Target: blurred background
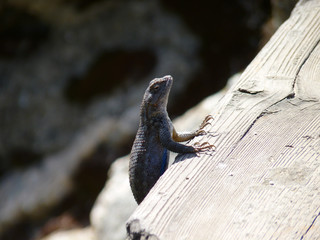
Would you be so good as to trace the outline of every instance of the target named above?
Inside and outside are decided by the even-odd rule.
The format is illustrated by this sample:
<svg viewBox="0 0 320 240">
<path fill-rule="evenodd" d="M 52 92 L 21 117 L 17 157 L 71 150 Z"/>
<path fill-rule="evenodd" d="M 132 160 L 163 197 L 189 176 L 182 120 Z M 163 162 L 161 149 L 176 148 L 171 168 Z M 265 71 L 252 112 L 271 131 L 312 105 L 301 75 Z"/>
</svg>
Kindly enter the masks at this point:
<svg viewBox="0 0 320 240">
<path fill-rule="evenodd" d="M 0 0 L 0 239 L 40 239 L 56 230 L 87 227 L 90 223 L 89 215 L 95 200 L 108 179 L 108 169 L 115 159 L 129 153 L 138 126 L 139 108 L 144 91 L 151 79 L 169 74 L 175 78 L 169 101 L 168 111 L 172 119 L 180 115 L 206 97 L 222 89 L 233 74 L 240 72 L 246 67 L 290 13 L 295 4 L 296 0 L 241 0 L 219 1 L 200 0 L 196 1 L 178 0 Z"/>
</svg>

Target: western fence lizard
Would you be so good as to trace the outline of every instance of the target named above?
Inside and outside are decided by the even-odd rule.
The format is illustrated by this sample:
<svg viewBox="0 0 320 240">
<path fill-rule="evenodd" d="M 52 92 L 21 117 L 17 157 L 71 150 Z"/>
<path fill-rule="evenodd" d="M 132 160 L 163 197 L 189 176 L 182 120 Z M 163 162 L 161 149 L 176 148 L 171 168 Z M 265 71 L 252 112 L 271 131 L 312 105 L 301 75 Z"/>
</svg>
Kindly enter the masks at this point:
<svg viewBox="0 0 320 240">
<path fill-rule="evenodd" d="M 207 143 L 200 145 L 190 146 L 177 143 L 192 139 L 196 136 L 205 134 L 204 128 L 212 117 L 208 116 L 201 125 L 199 129 L 193 132 L 185 133 L 179 133 L 175 130 L 167 112 L 167 105 L 169 93 L 174 79 L 169 75 L 161 78 L 157 78 L 151 81 L 144 95 L 140 110 L 140 122 L 137 134 L 130 155 L 129 171 L 130 185 L 135 199 L 139 205 L 156 182 L 168 167 L 169 154 L 168 150 L 179 153 L 192 153 L 210 149 L 214 146 Z"/>
</svg>

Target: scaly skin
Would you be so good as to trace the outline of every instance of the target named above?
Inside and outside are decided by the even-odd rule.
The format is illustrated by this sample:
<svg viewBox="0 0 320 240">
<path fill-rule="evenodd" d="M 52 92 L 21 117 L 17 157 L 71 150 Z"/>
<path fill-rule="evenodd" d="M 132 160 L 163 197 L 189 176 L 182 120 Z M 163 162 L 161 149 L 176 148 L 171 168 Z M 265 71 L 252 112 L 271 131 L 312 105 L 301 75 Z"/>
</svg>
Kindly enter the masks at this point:
<svg viewBox="0 0 320 240">
<path fill-rule="evenodd" d="M 137 134 L 130 154 L 129 173 L 130 185 L 135 199 L 139 205 L 147 194 L 167 168 L 169 160 L 169 151 L 180 153 L 192 153 L 207 150 L 214 146 L 208 144 L 193 146 L 184 145 L 178 142 L 190 140 L 196 136 L 205 134 L 204 128 L 212 117 L 207 117 L 201 125 L 199 130 L 188 133 L 180 133 L 176 132 L 166 110 L 169 93 L 174 79 L 170 76 L 165 76 L 162 78 L 157 78 L 151 81 L 144 95 L 140 110 L 140 122 Z"/>
</svg>

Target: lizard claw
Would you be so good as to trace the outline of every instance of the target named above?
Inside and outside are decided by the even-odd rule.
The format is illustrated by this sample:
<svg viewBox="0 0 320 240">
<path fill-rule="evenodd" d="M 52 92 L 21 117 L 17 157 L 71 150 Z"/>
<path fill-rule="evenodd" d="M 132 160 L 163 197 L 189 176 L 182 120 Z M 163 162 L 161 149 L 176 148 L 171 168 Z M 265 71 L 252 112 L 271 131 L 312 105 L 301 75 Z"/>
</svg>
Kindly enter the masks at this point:
<svg viewBox="0 0 320 240">
<path fill-rule="evenodd" d="M 215 118 L 211 115 L 207 115 L 205 119 L 203 120 L 206 121 L 213 120 Z"/>
<path fill-rule="evenodd" d="M 199 144 L 201 143 L 197 142 L 194 145 L 194 147 L 197 153 L 198 152 L 199 152 L 211 150 L 213 149 L 214 150 L 216 148 L 215 145 L 208 143 L 210 142 L 206 142 Z"/>
<path fill-rule="evenodd" d="M 206 117 L 200 126 L 200 129 L 202 129 L 208 125 L 212 125 L 211 124 L 209 121 L 214 119 L 213 116 L 209 115 L 207 116 Z"/>
<path fill-rule="evenodd" d="M 199 128 L 196 132 L 197 137 L 198 136 L 201 135 L 205 135 L 207 132 L 203 129 L 207 126 L 212 124 L 209 121 L 213 119 L 215 119 L 210 115 L 208 115 L 201 124 Z"/>
<path fill-rule="evenodd" d="M 204 134 L 208 133 L 206 131 L 202 129 L 198 129 L 196 132 L 196 136 L 206 135 Z"/>
</svg>

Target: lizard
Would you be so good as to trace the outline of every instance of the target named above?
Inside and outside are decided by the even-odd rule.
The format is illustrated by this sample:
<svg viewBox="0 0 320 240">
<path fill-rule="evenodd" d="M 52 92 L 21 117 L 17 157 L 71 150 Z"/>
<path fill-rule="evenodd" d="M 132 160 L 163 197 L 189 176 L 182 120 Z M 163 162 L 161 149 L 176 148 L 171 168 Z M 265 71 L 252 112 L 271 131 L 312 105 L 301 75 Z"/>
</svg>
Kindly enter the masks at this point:
<svg viewBox="0 0 320 240">
<path fill-rule="evenodd" d="M 175 129 L 167 113 L 167 104 L 170 91 L 174 79 L 169 75 L 160 78 L 156 78 L 151 81 L 144 94 L 143 100 L 140 109 L 140 121 L 139 126 L 132 148 L 130 155 L 129 168 L 129 179 L 132 192 L 137 203 L 140 204 L 153 186 L 168 167 L 169 157 L 169 151 L 180 153 L 194 153 L 211 149 L 215 145 L 210 145 L 209 143 L 199 144 L 192 146 L 179 143 L 189 140 L 195 137 L 206 133 L 203 129 L 208 123 L 212 116 L 207 116 L 198 130 L 192 132 L 178 133 Z"/>
</svg>

